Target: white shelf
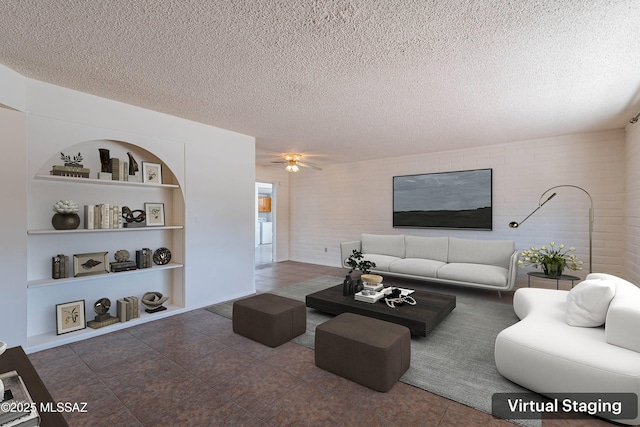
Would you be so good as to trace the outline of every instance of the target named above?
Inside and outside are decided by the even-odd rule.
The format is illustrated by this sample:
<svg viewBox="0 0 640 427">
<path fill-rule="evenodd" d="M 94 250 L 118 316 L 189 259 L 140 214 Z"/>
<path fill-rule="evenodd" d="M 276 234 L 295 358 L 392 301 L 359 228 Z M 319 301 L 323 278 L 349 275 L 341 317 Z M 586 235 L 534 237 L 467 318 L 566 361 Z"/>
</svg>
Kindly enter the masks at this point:
<svg viewBox="0 0 640 427">
<path fill-rule="evenodd" d="M 27 288 L 37 288 L 49 286 L 53 286 L 84 281 L 108 279 L 125 276 L 125 275 L 149 273 L 155 271 L 179 268 L 182 268 L 184 265 L 180 263 L 172 263 L 174 262 L 164 265 L 156 265 L 150 268 L 139 269 L 114 273 L 112 272 L 100 274 L 85 276 L 56 279 L 49 278 L 47 279 L 32 280 L 27 282 Z"/>
<path fill-rule="evenodd" d="M 128 181 L 108 180 L 104 180 L 88 178 L 82 178 L 61 176 L 41 174 L 35 175 L 35 179 L 62 182 L 69 182 L 83 184 L 108 185 L 119 186 L 146 187 L 155 187 L 175 189 L 181 188 L 176 184 L 162 184 L 143 182 Z"/>
<path fill-rule="evenodd" d="M 27 230 L 27 235 L 59 234 L 86 233 L 130 232 L 137 231 L 152 231 L 163 230 L 182 229 L 185 227 L 181 225 L 175 225 L 173 226 L 154 226 L 123 228 L 99 229 L 80 229 L 66 230 L 44 229 L 39 229 Z"/>
<path fill-rule="evenodd" d="M 47 349 L 55 346 L 67 344 L 100 335 L 112 332 L 140 324 L 177 314 L 186 310 L 182 307 L 169 304 L 166 310 L 156 313 L 146 313 L 141 306 L 140 317 L 123 323 L 119 322 L 111 325 L 96 329 L 88 327 L 84 329 L 61 335 L 57 335 L 54 331 L 38 335 L 28 337 L 27 344 L 27 352 L 31 353 Z M 93 320 L 88 318 L 86 320 Z"/>
</svg>

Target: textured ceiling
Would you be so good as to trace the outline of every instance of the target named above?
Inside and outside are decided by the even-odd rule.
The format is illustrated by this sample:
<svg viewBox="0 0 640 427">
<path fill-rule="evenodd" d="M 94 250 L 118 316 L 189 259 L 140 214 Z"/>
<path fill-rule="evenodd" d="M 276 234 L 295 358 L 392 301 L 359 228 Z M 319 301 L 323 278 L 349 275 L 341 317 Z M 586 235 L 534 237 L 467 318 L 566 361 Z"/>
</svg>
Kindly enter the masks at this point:
<svg viewBox="0 0 640 427">
<path fill-rule="evenodd" d="M 636 0 L 251 0 L 130 0 L 3 0 L 0 5 L 0 63 L 31 78 L 255 136 L 258 164 L 276 159 L 277 154 L 292 151 L 306 154 L 306 159 L 320 164 L 397 156 L 621 127 L 640 109 L 640 1 Z"/>
</svg>

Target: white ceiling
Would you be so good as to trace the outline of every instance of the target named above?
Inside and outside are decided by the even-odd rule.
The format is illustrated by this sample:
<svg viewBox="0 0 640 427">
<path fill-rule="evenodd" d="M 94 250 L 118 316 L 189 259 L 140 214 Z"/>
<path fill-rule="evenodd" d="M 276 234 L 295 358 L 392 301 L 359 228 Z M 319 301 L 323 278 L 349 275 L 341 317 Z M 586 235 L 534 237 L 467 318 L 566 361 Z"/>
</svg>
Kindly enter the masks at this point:
<svg viewBox="0 0 640 427">
<path fill-rule="evenodd" d="M 214 0 L 6 0 L 0 4 L 0 62 L 28 77 L 257 137 L 257 163 L 267 163 L 283 152 L 299 152 L 318 165 L 469 147 L 575 133 L 624 127 L 640 107 L 640 0 Z"/>
</svg>

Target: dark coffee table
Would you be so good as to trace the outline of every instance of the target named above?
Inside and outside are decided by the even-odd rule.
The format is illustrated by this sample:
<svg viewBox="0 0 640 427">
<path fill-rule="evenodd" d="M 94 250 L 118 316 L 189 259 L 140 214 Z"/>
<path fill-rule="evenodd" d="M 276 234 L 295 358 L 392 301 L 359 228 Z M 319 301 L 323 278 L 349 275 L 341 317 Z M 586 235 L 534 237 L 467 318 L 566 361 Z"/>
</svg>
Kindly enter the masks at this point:
<svg viewBox="0 0 640 427">
<path fill-rule="evenodd" d="M 342 296 L 342 284 L 313 293 L 306 296 L 306 306 L 327 313 L 335 315 L 347 312 L 358 314 L 402 325 L 408 327 L 412 335 L 425 336 L 433 330 L 456 306 L 456 300 L 455 296 L 417 290 L 410 295 L 416 300 L 416 305 L 403 304 L 390 309 L 383 300 L 373 303 L 356 301 L 353 295 Z"/>
<path fill-rule="evenodd" d="M 23 347 L 15 347 L 7 349 L 0 357 L 0 374 L 14 370 L 21 376 L 28 391 L 32 399 L 37 406 L 40 417 L 40 426 L 45 427 L 69 427 L 61 412 L 55 411 L 56 404 L 37 372 L 22 348 Z M 50 405 L 55 409 L 52 411 L 45 411 L 41 410 L 41 405 Z"/>
</svg>

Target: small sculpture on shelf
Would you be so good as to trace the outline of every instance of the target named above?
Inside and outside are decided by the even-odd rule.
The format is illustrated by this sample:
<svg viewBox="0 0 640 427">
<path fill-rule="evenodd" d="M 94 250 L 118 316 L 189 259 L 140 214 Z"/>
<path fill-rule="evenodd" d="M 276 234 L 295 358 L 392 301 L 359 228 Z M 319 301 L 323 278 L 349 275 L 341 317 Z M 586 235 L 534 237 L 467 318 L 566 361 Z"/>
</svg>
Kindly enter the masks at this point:
<svg viewBox="0 0 640 427">
<path fill-rule="evenodd" d="M 136 175 L 136 171 L 137 173 L 139 171 L 139 167 L 137 162 L 133 156 L 130 152 L 127 152 L 127 153 L 129 160 L 129 175 Z"/>
<path fill-rule="evenodd" d="M 168 309 L 161 305 L 169 299 L 169 297 L 163 297 L 163 294 L 159 292 L 146 292 L 142 298 L 141 303 L 145 308 L 146 313 L 155 313 L 161 311 Z"/>
<path fill-rule="evenodd" d="M 127 206 L 122 206 L 122 216 L 125 221 L 123 227 L 127 228 L 142 227 L 146 227 L 146 213 L 142 210 L 132 210 Z"/>
<path fill-rule="evenodd" d="M 54 204 L 52 209 L 55 213 L 52 219 L 52 224 L 55 230 L 69 230 L 78 228 L 80 224 L 80 218 L 78 214 L 79 208 L 79 204 L 71 200 L 60 200 Z"/>
<path fill-rule="evenodd" d="M 94 320 L 87 322 L 87 326 L 95 329 L 110 325 L 119 322 L 119 319 L 110 315 L 109 312 L 111 305 L 110 299 L 106 298 L 102 298 L 95 302 L 93 307 L 96 314 Z"/>
<path fill-rule="evenodd" d="M 101 165 L 101 170 L 98 174 L 98 179 L 112 180 L 112 174 L 111 163 L 110 152 L 108 149 L 98 148 L 99 152 Z"/>
<path fill-rule="evenodd" d="M 122 249 L 117 251 L 114 255 L 115 262 L 110 262 L 110 268 L 111 272 L 120 272 L 125 271 L 136 270 L 137 268 L 136 262 L 129 259 L 130 255 L 129 251 Z"/>
<path fill-rule="evenodd" d="M 57 176 L 61 176 L 83 178 L 89 178 L 90 169 L 84 168 L 82 163 L 83 157 L 80 152 L 75 156 L 72 157 L 61 152 L 61 159 L 64 163 L 64 165 L 56 165 L 52 166 L 52 170 L 50 172 L 51 175 Z"/>
<path fill-rule="evenodd" d="M 158 265 L 164 265 L 168 264 L 171 260 L 171 253 L 169 249 L 165 247 L 162 247 L 153 252 L 153 261 Z"/>
<path fill-rule="evenodd" d="M 111 169 L 111 164 L 110 153 L 109 149 L 99 148 L 99 152 L 101 165 L 101 172 L 111 172 L 110 167 Z"/>
<path fill-rule="evenodd" d="M 109 316 L 109 310 L 111 306 L 111 301 L 107 298 L 102 298 L 94 303 L 94 310 L 96 314 L 95 320 L 98 321 L 106 320 Z"/>
<path fill-rule="evenodd" d="M 84 166 L 79 162 L 82 162 L 83 158 L 80 152 L 79 151 L 78 155 L 73 157 L 73 160 L 70 155 L 65 155 L 65 154 L 61 152 L 61 159 L 65 162 L 64 164 L 65 166 L 81 168 Z"/>
</svg>

